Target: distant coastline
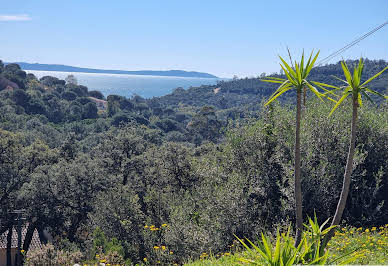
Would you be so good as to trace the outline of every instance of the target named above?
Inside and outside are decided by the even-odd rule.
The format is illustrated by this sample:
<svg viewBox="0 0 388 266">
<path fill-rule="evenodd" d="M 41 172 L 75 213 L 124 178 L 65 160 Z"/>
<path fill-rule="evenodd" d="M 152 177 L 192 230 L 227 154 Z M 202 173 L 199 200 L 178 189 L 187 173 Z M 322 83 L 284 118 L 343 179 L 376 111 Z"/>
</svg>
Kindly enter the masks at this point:
<svg viewBox="0 0 388 266">
<path fill-rule="evenodd" d="M 13 62 L 21 66 L 20 67 L 24 70 L 52 71 L 65 72 L 77 72 L 90 73 L 113 74 L 118 74 L 141 75 L 164 76 L 186 77 L 207 78 L 219 78 L 216 76 L 208 73 L 191 71 L 175 70 L 160 71 L 148 70 L 135 71 L 117 70 L 109 70 L 88 68 L 84 68 L 65 65 L 51 64 L 28 63 L 24 62 Z M 10 64 L 9 62 L 5 64 Z"/>
</svg>

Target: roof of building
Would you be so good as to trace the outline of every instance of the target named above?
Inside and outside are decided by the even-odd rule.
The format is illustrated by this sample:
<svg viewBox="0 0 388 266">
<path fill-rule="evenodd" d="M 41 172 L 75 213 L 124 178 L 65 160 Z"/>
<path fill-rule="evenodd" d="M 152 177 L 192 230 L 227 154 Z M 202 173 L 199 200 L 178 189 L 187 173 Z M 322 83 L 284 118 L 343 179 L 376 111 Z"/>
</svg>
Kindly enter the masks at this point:
<svg viewBox="0 0 388 266">
<path fill-rule="evenodd" d="M 37 230 L 35 228 L 33 235 L 30 245 L 29 249 L 32 249 L 41 247 L 41 244 Z M 8 231 L 10 230 L 8 230 L 1 235 L 0 236 L 0 249 L 6 249 L 7 247 L 7 239 Z M 12 230 L 12 235 L 11 248 L 17 248 L 17 242 L 18 236 L 17 231 L 14 226 Z M 28 224 L 22 227 L 22 245 L 23 245 L 27 231 Z"/>
</svg>

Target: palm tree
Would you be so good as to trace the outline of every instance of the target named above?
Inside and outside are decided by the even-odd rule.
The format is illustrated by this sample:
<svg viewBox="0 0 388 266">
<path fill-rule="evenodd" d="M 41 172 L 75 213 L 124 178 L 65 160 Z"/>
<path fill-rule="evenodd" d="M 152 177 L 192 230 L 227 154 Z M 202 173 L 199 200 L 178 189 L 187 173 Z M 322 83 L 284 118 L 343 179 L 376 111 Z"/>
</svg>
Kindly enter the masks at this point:
<svg viewBox="0 0 388 266">
<path fill-rule="evenodd" d="M 281 61 L 280 65 L 287 78 L 285 79 L 281 78 L 267 77 L 261 81 L 281 84 L 265 104 L 267 106 L 285 92 L 292 90 L 296 90 L 297 99 L 296 112 L 295 148 L 294 149 L 295 155 L 294 174 L 295 178 L 294 185 L 295 205 L 296 223 L 296 234 L 295 245 L 298 246 L 301 240 L 303 228 L 302 205 L 301 176 L 301 169 L 300 134 L 301 115 L 302 105 L 302 94 L 307 89 L 313 92 L 316 96 L 322 100 L 323 94 L 318 91 L 312 84 L 319 85 L 321 89 L 328 92 L 328 90 L 324 88 L 325 86 L 330 87 L 329 85 L 317 82 L 312 82 L 307 80 L 309 74 L 314 65 L 314 64 L 318 57 L 319 50 L 314 57 L 312 52 L 306 64 L 304 64 L 304 51 L 299 64 L 295 61 L 295 64 L 292 63 L 292 59 L 289 51 L 288 51 L 291 63 L 291 66 L 287 64 L 285 60 L 279 56 Z"/>
<path fill-rule="evenodd" d="M 364 66 L 364 62 L 360 58 L 358 65 L 354 68 L 353 77 L 345 61 L 341 62 L 342 67 L 346 80 L 335 77 L 346 85 L 340 87 L 332 86 L 327 86 L 335 89 L 324 94 L 326 95 L 335 91 L 342 90 L 342 96 L 331 110 L 329 116 L 331 116 L 334 112 L 349 95 L 352 99 L 352 113 L 351 132 L 350 141 L 342 188 L 341 194 L 337 206 L 335 214 L 332 221 L 331 226 L 336 226 L 340 223 L 346 203 L 349 191 L 355 150 L 355 143 L 358 125 L 358 108 L 362 107 L 363 95 L 367 100 L 372 101 L 370 94 L 376 95 L 388 99 L 388 97 L 378 92 L 366 87 L 367 84 L 382 74 L 384 71 L 388 69 L 388 66 L 361 84 L 361 78 Z M 324 248 L 334 234 L 334 230 L 331 230 L 324 238 L 322 251 Z"/>
</svg>

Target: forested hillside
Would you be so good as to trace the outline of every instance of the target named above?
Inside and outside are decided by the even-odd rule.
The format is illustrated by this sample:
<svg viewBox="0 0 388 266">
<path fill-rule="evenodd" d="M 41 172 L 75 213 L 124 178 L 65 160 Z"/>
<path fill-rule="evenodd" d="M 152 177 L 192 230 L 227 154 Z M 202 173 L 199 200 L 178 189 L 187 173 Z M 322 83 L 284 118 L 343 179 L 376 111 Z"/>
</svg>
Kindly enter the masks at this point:
<svg viewBox="0 0 388 266">
<path fill-rule="evenodd" d="M 244 105 L 253 105 L 258 107 L 257 103 L 263 99 L 267 99 L 274 91 L 277 85 L 273 85 L 261 81 L 260 79 L 265 77 L 265 74 L 262 77 L 254 78 L 234 79 L 226 82 L 222 81 L 218 84 L 213 86 L 206 86 L 191 88 L 187 90 L 177 89 L 171 94 L 155 99 L 156 102 L 160 103 L 164 106 L 177 106 L 180 104 L 198 106 L 210 105 L 220 109 L 227 109 L 237 107 L 241 108 Z M 312 80 L 338 86 L 343 84 L 332 76 L 344 78 L 342 68 L 340 62 L 324 66 L 316 67 L 312 70 L 309 76 Z M 383 60 L 370 60 L 366 59 L 363 77 L 366 80 L 385 67 L 388 63 Z M 380 92 L 386 92 L 388 89 L 388 73 L 385 72 L 379 77 L 371 83 L 371 86 Z M 286 102 L 294 102 L 295 95 L 289 94 L 287 98 L 282 98 L 281 101 Z M 353 67 L 359 60 L 346 60 L 347 64 Z M 269 75 L 275 77 L 286 77 L 278 74 Z"/>
<path fill-rule="evenodd" d="M 189 258 L 198 258 L 202 252 L 221 252 L 230 249 L 235 240 L 234 235 L 255 239 L 261 231 L 294 221 L 293 202 L 293 173 L 292 169 L 294 137 L 294 94 L 290 93 L 279 102 L 266 109 L 262 104 L 273 92 L 275 87 L 256 79 L 238 79 L 186 90 L 178 88 L 171 94 L 158 98 L 146 99 L 136 96 L 129 99 L 113 94 L 105 98 L 99 91 L 90 91 L 72 78 L 62 80 L 47 76 L 38 80 L 34 75 L 25 73 L 17 64 L 4 65 L 0 62 L 0 235 L 15 225 L 14 209 L 24 209 L 29 232 L 38 229 L 43 242 L 48 240 L 42 232 L 49 231 L 56 249 L 65 251 L 83 261 L 101 258 L 119 263 L 139 262 L 169 264 L 186 262 Z M 302 126 L 302 177 L 304 216 L 318 214 L 320 223 L 333 215 L 340 192 L 347 153 L 351 107 L 345 106 L 328 119 L 333 102 L 314 100 L 307 95 Z M 379 101 L 377 105 L 367 104 L 360 110 L 360 122 L 351 188 L 344 219 L 349 226 L 383 226 L 388 219 L 388 107 L 386 101 Z M 331 74 L 343 78 L 340 64 L 313 68 L 310 79 L 336 85 L 340 84 Z M 388 62 L 366 60 L 364 78 L 368 78 L 386 66 Z M 369 85 L 380 92 L 388 92 L 388 71 Z M 22 247 L 27 252 L 30 244 L 27 240 Z M 357 61 L 347 61 L 351 66 Z"/>
</svg>

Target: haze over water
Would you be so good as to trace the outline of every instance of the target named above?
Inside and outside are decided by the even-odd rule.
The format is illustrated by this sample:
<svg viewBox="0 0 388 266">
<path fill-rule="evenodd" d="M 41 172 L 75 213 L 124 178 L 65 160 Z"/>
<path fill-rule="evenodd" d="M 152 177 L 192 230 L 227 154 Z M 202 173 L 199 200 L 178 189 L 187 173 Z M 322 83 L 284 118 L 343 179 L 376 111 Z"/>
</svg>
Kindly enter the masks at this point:
<svg viewBox="0 0 388 266">
<path fill-rule="evenodd" d="M 149 98 L 166 95 L 172 92 L 175 88 L 180 87 L 186 89 L 190 87 L 195 87 L 203 85 L 213 85 L 223 79 L 209 78 L 182 77 L 139 75 L 108 74 L 92 73 L 74 73 L 68 72 L 46 71 L 27 70 L 26 73 L 33 73 L 38 78 L 45 76 L 53 76 L 60 79 L 64 79 L 71 74 L 75 76 L 78 81 L 78 84 L 87 86 L 89 90 L 97 90 L 102 92 L 105 97 L 113 94 L 128 97 L 135 95 L 139 95 L 145 98 Z"/>
</svg>

